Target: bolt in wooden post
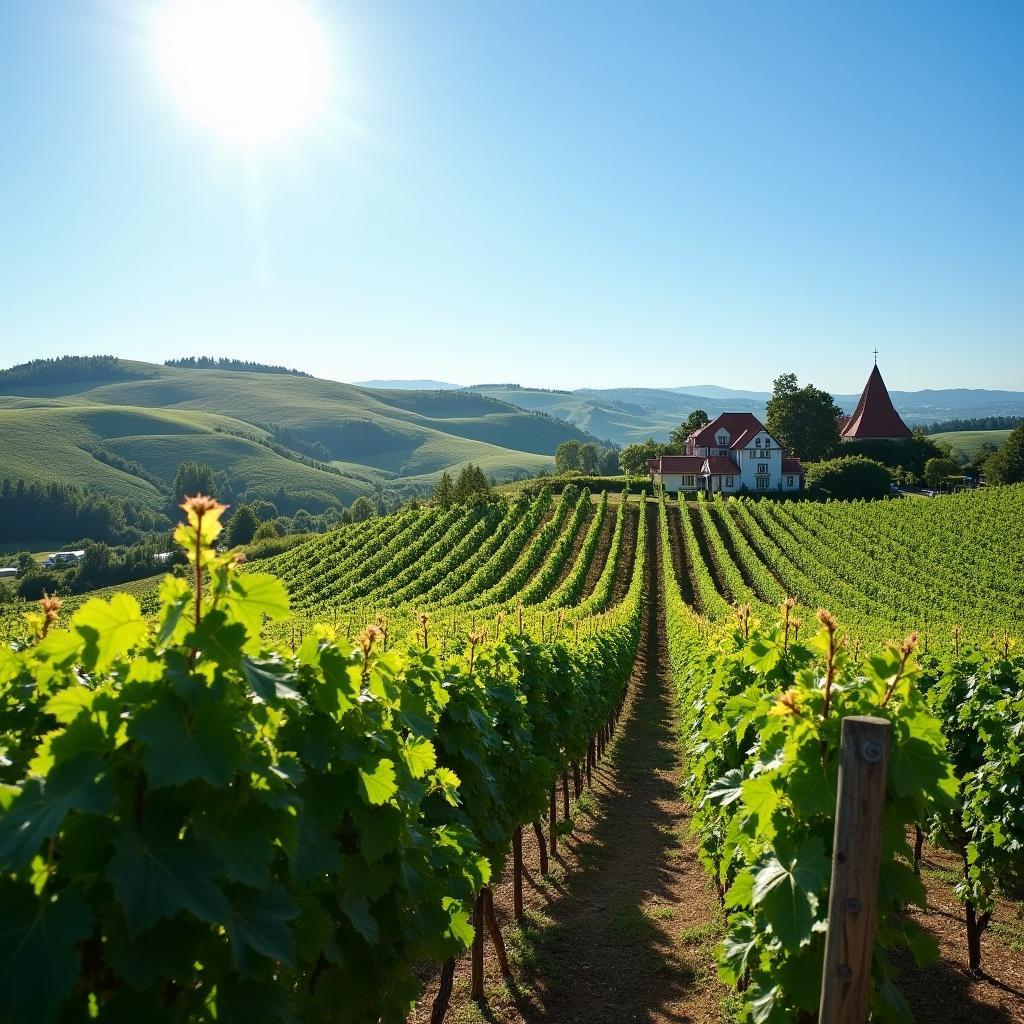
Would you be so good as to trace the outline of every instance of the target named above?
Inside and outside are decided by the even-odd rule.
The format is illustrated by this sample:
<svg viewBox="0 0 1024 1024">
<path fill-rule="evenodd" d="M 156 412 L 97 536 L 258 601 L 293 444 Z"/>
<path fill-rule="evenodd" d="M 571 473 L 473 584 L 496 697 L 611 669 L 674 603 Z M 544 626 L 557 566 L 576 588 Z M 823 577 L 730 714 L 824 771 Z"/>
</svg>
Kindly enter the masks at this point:
<svg viewBox="0 0 1024 1024">
<path fill-rule="evenodd" d="M 522 838 L 522 827 L 516 827 L 513 833 L 513 905 L 514 917 L 516 921 L 521 921 L 523 917 L 523 861 Z"/>
<path fill-rule="evenodd" d="M 476 898 L 473 915 L 474 936 L 471 954 L 471 999 L 479 1002 L 484 1000 L 484 971 L 483 967 L 484 945 L 484 897 L 482 891 Z"/>
<path fill-rule="evenodd" d="M 850 715 L 842 720 L 841 744 L 831 881 L 819 1024 L 864 1024 L 867 1018 L 876 918 L 878 881 L 881 853 L 881 835 L 892 724 L 883 718 Z"/>
</svg>

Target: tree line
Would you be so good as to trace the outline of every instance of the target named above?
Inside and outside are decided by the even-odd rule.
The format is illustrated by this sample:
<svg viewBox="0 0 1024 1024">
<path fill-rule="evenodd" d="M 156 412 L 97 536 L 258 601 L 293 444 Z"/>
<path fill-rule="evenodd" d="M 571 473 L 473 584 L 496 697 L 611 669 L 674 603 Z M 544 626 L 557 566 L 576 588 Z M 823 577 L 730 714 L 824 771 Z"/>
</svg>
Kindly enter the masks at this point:
<svg viewBox="0 0 1024 1024">
<path fill-rule="evenodd" d="M 7 385 L 40 385 L 94 380 L 137 379 L 144 375 L 128 366 L 114 356 L 108 355 L 80 356 L 65 355 L 60 357 L 37 359 L 0 371 L 0 383 Z"/>
<path fill-rule="evenodd" d="M 954 418 L 942 421 L 936 421 L 921 428 L 924 433 L 929 435 L 947 432 L 1000 430 L 1014 428 L 1024 421 L 1024 417 L 1017 415 L 995 415 L 991 416 L 963 418 Z"/>
<path fill-rule="evenodd" d="M 141 540 L 144 534 L 167 524 L 159 516 L 144 508 L 114 497 L 83 490 L 75 485 L 55 482 L 45 483 L 5 478 L 0 483 L 0 543 L 46 541 L 58 538 L 89 538 L 110 543 L 132 543 Z"/>
<path fill-rule="evenodd" d="M 313 375 L 297 369 L 278 365 L 266 364 L 254 361 L 242 360 L 223 357 L 199 356 L 193 356 L 165 360 L 164 365 L 169 367 L 191 369 L 205 369 L 273 374 L 280 374 L 311 378 Z"/>
</svg>

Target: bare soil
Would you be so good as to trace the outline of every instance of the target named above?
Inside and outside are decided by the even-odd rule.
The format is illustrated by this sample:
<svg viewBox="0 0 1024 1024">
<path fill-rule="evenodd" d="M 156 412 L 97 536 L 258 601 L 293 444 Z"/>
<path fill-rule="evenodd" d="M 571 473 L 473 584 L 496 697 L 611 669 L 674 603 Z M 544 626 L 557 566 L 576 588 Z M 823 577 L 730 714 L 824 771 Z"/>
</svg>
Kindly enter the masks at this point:
<svg viewBox="0 0 1024 1024">
<path fill-rule="evenodd" d="M 922 876 L 927 888 L 927 912 L 912 907 L 909 916 L 938 939 L 941 959 L 929 967 L 918 969 L 906 955 L 892 958 L 902 970 L 896 982 L 910 1005 L 918 1024 L 951 1024 L 962 1021 L 983 1024 L 1024 1024 L 1024 907 L 1003 901 L 997 903 L 992 922 L 982 938 L 982 974 L 974 975 L 969 971 L 963 905 L 956 899 L 953 888 L 962 870 L 956 855 L 927 847 L 922 864 Z"/>
</svg>

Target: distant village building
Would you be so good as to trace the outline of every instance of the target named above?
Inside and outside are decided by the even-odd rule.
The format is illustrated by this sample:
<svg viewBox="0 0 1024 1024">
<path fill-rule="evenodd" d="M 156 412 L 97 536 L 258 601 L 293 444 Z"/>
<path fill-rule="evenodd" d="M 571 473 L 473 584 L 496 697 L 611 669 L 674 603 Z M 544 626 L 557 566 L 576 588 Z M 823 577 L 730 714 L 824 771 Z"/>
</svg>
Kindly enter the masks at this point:
<svg viewBox="0 0 1024 1024">
<path fill-rule="evenodd" d="M 913 435 L 896 411 L 877 365 L 877 352 L 876 361 L 853 414 L 844 421 L 841 427 L 841 441 L 868 440 L 905 440 Z"/>
<path fill-rule="evenodd" d="M 85 555 L 85 549 L 61 551 L 52 553 L 42 564 L 46 568 L 56 568 L 75 564 L 83 559 Z"/>
<path fill-rule="evenodd" d="M 784 455 L 782 448 L 757 418 L 749 413 L 724 413 L 688 437 L 684 455 L 662 457 L 648 461 L 648 468 L 653 482 L 671 492 L 685 491 L 732 492 L 799 491 L 803 482 L 800 459 Z"/>
</svg>

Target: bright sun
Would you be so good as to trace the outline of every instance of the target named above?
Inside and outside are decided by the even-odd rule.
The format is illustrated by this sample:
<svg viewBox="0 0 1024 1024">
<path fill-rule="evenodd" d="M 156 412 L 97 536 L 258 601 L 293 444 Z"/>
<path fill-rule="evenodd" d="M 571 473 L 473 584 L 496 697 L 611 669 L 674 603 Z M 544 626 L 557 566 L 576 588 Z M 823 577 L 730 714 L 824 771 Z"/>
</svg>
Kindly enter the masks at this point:
<svg viewBox="0 0 1024 1024">
<path fill-rule="evenodd" d="M 192 117 L 225 140 L 247 145 L 258 145 L 278 140 L 303 128 L 323 110 L 329 83 L 329 62 L 324 36 L 303 0 L 164 0 L 156 14 L 155 35 L 159 64 L 173 94 Z"/>
</svg>

